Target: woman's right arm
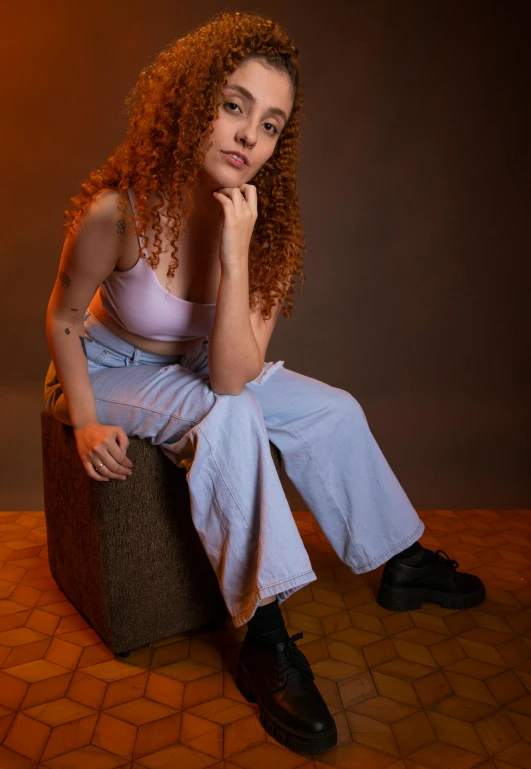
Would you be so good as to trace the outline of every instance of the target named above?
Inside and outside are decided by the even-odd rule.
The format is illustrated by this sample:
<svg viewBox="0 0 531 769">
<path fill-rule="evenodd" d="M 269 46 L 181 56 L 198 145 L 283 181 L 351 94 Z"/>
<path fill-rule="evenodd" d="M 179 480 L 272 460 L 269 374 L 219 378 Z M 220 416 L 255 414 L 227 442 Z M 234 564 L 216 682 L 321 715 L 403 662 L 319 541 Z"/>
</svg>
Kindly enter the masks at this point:
<svg viewBox="0 0 531 769">
<path fill-rule="evenodd" d="M 103 481 L 112 478 L 124 479 L 130 472 L 132 464 L 125 454 L 129 441 L 122 428 L 100 424 L 97 417 L 95 401 L 89 376 L 84 339 L 84 317 L 86 310 L 98 287 L 116 267 L 123 234 L 123 219 L 118 209 L 119 191 L 112 189 L 105 189 L 96 195 L 86 208 L 72 233 L 65 239 L 56 281 L 48 305 L 46 320 L 46 332 L 51 355 L 74 430 L 79 454 L 87 474 L 95 480 Z M 98 473 L 95 469 L 102 461 L 104 465 Z"/>
</svg>

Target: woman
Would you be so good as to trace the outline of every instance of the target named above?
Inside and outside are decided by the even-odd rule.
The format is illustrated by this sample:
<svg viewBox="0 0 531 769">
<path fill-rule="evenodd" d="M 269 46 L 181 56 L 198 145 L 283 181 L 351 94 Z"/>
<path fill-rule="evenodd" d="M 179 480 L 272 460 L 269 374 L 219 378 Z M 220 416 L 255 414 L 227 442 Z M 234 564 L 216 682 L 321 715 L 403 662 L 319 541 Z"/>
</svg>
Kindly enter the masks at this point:
<svg viewBox="0 0 531 769">
<path fill-rule="evenodd" d="M 289 595 L 316 579 L 268 449 L 270 440 L 280 449 L 286 472 L 305 500 L 339 557 L 357 574 L 386 563 L 378 598 L 384 607 L 400 610 L 417 608 L 427 599 L 458 608 L 475 605 L 485 598 L 480 579 L 456 572 L 456 562 L 417 543 L 424 527 L 376 444 L 359 403 L 348 392 L 265 361 L 268 343 L 281 310 L 289 318 L 295 274 L 302 275 L 303 238 L 296 192 L 299 131 L 302 103 L 296 47 L 277 23 L 249 13 L 225 13 L 165 48 L 143 72 L 128 98 L 130 124 L 125 139 L 100 170 L 92 172 L 67 213 L 65 244 L 47 315 L 47 332 L 52 358 L 45 388 L 45 399 L 59 419 L 73 424 L 80 460 L 94 482 L 125 481 L 134 470 L 127 456 L 128 435 L 150 440 L 187 473 L 193 521 L 213 567 L 235 627 L 248 624 L 238 663 L 237 684 L 248 700 L 257 701 L 266 730 L 290 749 L 316 753 L 331 748 L 337 741 L 336 725 L 314 682 L 310 664 L 294 643 L 303 633 L 288 637 L 279 606 Z"/>
</svg>

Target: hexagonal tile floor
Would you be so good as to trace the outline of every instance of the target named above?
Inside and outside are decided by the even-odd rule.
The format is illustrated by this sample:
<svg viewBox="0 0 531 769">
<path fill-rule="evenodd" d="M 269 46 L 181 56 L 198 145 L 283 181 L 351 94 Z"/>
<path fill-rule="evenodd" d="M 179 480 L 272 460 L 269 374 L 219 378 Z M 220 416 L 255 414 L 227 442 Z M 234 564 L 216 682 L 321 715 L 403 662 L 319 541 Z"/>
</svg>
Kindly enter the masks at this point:
<svg viewBox="0 0 531 769">
<path fill-rule="evenodd" d="M 382 568 L 363 576 L 355 575 L 337 558 L 309 511 L 293 513 L 319 580 L 294 593 L 281 607 L 289 633 L 305 632 L 298 644 L 311 662 L 317 684 L 337 722 L 339 739 L 337 747 L 312 759 L 287 750 L 263 732 L 256 705 L 247 703 L 234 685 L 233 672 L 245 628 L 235 629 L 230 621 L 217 630 L 196 629 L 132 651 L 129 658 L 115 657 L 57 586 L 48 568 L 45 521 L 43 512 L 0 512 L 0 769 L 175 769 L 328 769 L 469 769 L 531 769 L 531 510 L 432 510 L 419 512 L 426 524 L 423 545 L 446 550 L 464 569 L 479 575 L 487 585 L 487 602 L 468 611 L 444 610 L 433 604 L 424 604 L 422 610 L 397 614 L 383 609 L 374 600 Z"/>
</svg>

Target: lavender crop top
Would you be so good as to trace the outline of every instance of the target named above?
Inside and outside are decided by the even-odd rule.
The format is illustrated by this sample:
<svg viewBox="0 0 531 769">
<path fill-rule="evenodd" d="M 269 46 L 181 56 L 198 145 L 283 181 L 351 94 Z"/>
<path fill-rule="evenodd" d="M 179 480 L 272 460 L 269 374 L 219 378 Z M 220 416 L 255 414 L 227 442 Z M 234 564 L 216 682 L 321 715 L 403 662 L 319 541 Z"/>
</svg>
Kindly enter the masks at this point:
<svg viewBox="0 0 531 769">
<path fill-rule="evenodd" d="M 186 341 L 208 335 L 213 325 L 216 305 L 192 302 L 177 297 L 166 290 L 159 282 L 149 263 L 144 258 L 139 258 L 135 265 L 127 270 L 114 270 L 102 284 L 101 301 L 104 308 L 115 321 L 129 331 L 149 339 L 160 341 Z M 133 191 L 128 189 L 132 209 L 136 216 Z M 147 251 L 142 248 L 143 254 L 147 257 Z"/>
</svg>

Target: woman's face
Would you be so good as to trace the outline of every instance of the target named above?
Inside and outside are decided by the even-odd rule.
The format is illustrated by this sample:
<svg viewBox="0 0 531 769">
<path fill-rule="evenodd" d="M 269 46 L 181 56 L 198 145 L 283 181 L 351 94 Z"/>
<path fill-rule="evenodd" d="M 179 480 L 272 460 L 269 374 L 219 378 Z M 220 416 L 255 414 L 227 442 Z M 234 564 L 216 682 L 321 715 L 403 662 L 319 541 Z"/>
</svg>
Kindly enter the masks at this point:
<svg viewBox="0 0 531 769">
<path fill-rule="evenodd" d="M 206 151 L 203 168 L 213 189 L 221 187 L 237 187 L 250 181 L 273 154 L 281 132 L 290 116 L 293 105 L 293 88 L 289 75 L 265 64 L 264 60 L 250 59 L 242 63 L 234 72 L 227 76 L 227 84 L 222 88 L 223 99 L 213 123 L 213 133 L 205 133 L 202 145 Z M 228 156 L 229 152 L 238 152 L 246 156 L 246 165 L 235 165 Z M 207 149 L 209 140 L 213 145 Z"/>
</svg>

